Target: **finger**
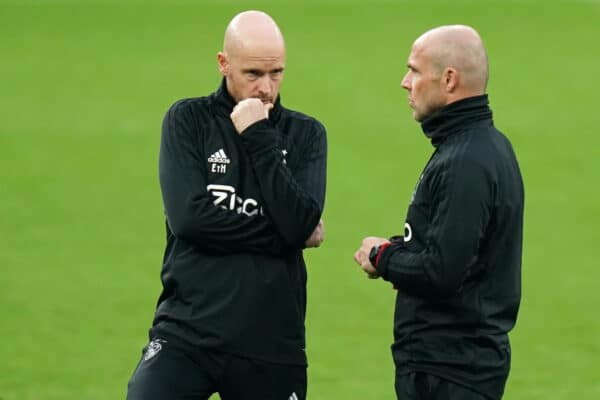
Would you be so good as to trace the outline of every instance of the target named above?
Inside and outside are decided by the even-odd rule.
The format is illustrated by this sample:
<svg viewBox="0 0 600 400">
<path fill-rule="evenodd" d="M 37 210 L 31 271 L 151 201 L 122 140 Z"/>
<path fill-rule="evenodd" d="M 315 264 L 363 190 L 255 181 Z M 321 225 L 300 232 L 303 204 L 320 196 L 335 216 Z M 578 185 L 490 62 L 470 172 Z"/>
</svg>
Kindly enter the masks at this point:
<svg viewBox="0 0 600 400">
<path fill-rule="evenodd" d="M 270 111 L 273 107 L 273 104 L 271 103 L 267 103 L 265 104 L 264 105 L 265 115 L 266 115 L 268 119 L 270 112 Z"/>
<path fill-rule="evenodd" d="M 362 267 L 362 261 L 360 256 L 361 252 L 360 251 L 356 251 L 354 255 L 354 259 L 356 263 Z"/>
</svg>

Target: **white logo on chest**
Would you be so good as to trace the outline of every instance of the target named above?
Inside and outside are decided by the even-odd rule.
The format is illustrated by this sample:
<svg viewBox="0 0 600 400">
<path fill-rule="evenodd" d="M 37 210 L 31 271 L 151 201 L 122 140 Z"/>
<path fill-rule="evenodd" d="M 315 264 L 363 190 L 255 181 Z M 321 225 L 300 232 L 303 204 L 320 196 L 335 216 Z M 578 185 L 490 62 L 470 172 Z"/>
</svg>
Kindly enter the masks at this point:
<svg viewBox="0 0 600 400">
<path fill-rule="evenodd" d="M 243 214 L 249 216 L 257 215 L 260 211 L 260 215 L 264 215 L 262 209 L 256 200 L 251 198 L 245 199 L 236 194 L 236 189 L 230 185 L 210 184 L 206 188 L 209 193 L 214 196 L 213 204 L 224 209 L 235 211 L 239 214 Z"/>
<path fill-rule="evenodd" d="M 227 169 L 227 165 L 231 163 L 230 159 L 227 156 L 222 148 L 208 158 L 208 163 L 210 163 L 210 172 L 214 173 L 225 174 Z"/>
</svg>

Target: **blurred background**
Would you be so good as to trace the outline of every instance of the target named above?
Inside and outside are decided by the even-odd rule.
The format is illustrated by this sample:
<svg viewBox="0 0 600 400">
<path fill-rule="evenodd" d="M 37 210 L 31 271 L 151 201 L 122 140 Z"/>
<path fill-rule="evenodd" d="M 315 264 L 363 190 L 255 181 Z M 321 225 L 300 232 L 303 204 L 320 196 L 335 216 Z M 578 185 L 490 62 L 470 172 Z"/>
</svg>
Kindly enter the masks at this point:
<svg viewBox="0 0 600 400">
<path fill-rule="evenodd" d="M 600 1 L 384 1 L 299 0 L 255 1 L 0 0 L 0 309 L 0 400 L 124 399 L 126 385 L 146 341 L 160 287 L 159 275 L 164 242 L 164 220 L 157 176 L 157 159 L 161 121 L 166 110 L 177 99 L 209 94 L 219 86 L 216 58 L 227 22 L 239 11 L 258 8 L 272 14 L 285 34 L 288 51 L 286 76 L 282 89 L 282 104 L 318 117 L 328 129 L 329 147 L 328 190 L 325 215 L 327 240 L 320 249 L 306 251 L 309 273 L 307 329 L 310 399 L 393 399 L 393 367 L 390 350 L 395 292 L 387 282 L 368 280 L 351 259 L 363 236 L 401 234 L 411 190 L 433 149 L 412 118 L 401 82 L 411 44 L 423 31 L 440 24 L 467 23 L 478 29 L 488 49 L 491 77 L 488 91 L 497 126 L 511 139 L 520 161 L 526 185 L 526 197 L 522 307 L 512 335 L 513 359 L 505 399 L 600 399 L 600 264 L 596 255 L 600 217 L 600 114 L 597 110 L 600 85 Z"/>
</svg>

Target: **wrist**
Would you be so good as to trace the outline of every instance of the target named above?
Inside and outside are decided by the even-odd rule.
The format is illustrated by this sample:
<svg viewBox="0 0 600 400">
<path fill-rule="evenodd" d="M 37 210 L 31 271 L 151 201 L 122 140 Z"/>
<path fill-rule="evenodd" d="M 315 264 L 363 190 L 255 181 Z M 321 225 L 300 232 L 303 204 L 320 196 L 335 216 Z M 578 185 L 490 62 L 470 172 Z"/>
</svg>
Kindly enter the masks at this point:
<svg viewBox="0 0 600 400">
<path fill-rule="evenodd" d="M 379 263 L 382 255 L 384 251 L 391 243 L 388 241 L 386 241 L 373 246 L 369 254 L 369 260 L 372 266 L 376 269 L 377 269 Z"/>
</svg>

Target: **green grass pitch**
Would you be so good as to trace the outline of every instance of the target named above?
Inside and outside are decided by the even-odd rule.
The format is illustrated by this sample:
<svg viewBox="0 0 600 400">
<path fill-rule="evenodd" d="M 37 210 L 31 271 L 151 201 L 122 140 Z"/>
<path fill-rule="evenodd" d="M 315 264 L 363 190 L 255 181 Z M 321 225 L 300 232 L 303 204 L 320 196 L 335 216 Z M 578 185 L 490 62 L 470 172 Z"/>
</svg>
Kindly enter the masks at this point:
<svg viewBox="0 0 600 400">
<path fill-rule="evenodd" d="M 161 120 L 170 104 L 180 98 L 208 94 L 219 84 L 216 60 L 226 23 L 237 12 L 252 7 L 267 11 L 280 23 L 288 45 L 287 74 L 281 91 L 284 105 L 317 116 L 328 128 L 330 152 L 326 209 L 326 242 L 321 248 L 306 252 L 309 269 L 307 330 L 310 399 L 393 399 L 393 368 L 390 352 L 394 292 L 388 283 L 368 280 L 351 261 L 363 236 L 401 233 L 410 193 L 432 149 L 409 112 L 401 83 L 411 42 L 425 30 L 440 24 L 463 23 L 477 27 L 487 45 L 491 68 L 489 95 L 497 126 L 514 142 L 526 184 L 526 198 L 522 308 L 512 336 L 513 364 L 505 398 L 511 400 L 590 400 L 600 398 L 600 264 L 598 257 L 600 147 L 599 74 L 600 1 L 353 1 L 330 0 L 234 1 L 0 0 L 0 310 L 0 400 L 92 400 L 124 398 L 127 382 L 143 347 L 159 290 L 159 273 L 164 240 L 163 215 L 157 176 L 157 157 Z"/>
</svg>

